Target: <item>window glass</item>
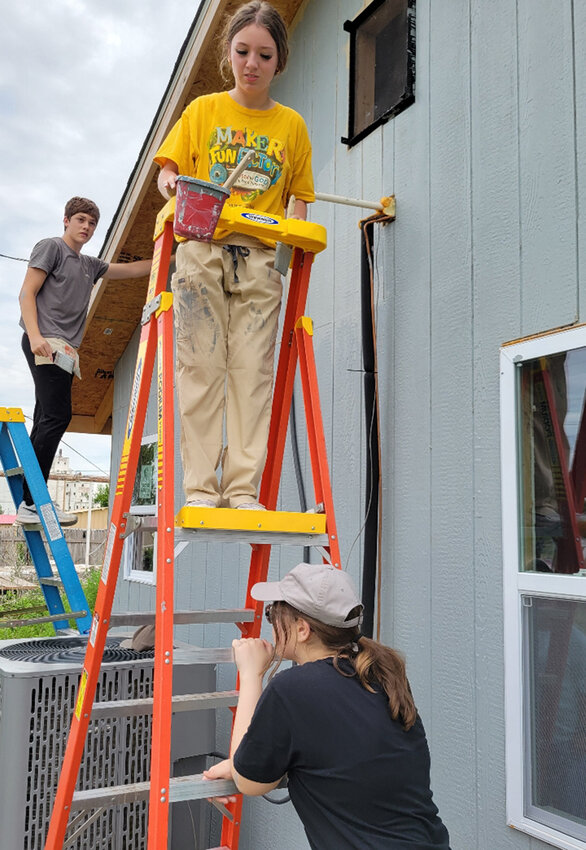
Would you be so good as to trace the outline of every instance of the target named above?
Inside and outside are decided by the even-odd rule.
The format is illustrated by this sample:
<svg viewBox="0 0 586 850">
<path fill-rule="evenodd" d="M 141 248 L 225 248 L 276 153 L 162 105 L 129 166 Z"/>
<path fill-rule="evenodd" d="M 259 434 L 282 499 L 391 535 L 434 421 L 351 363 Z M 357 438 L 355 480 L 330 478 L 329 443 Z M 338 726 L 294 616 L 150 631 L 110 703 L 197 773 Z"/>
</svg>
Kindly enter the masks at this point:
<svg viewBox="0 0 586 850">
<path fill-rule="evenodd" d="M 157 464 L 157 441 L 153 438 L 148 438 L 148 440 L 143 442 L 141 446 L 136 476 L 133 490 L 132 501 L 132 506 L 146 506 L 153 507 L 156 502 Z"/>
<path fill-rule="evenodd" d="M 521 571 L 576 574 L 584 571 L 584 547 L 586 543 L 586 516 L 585 512 L 586 480 L 586 422 L 582 421 L 586 384 L 586 347 L 525 361 L 519 368 L 520 428 L 520 523 Z"/>
<path fill-rule="evenodd" d="M 134 516 L 144 517 L 144 527 L 139 527 L 126 538 L 124 545 L 124 571 L 127 578 L 150 583 L 154 581 L 156 557 L 156 541 L 157 537 L 152 518 L 156 515 L 157 475 L 158 470 L 157 437 L 152 435 L 143 438 L 140 450 L 131 503 L 130 513 Z"/>
<path fill-rule="evenodd" d="M 565 818 L 564 833 L 586 841 L 586 602 L 523 596 L 525 642 L 528 657 L 526 674 L 529 712 L 525 740 L 527 791 L 527 812 L 533 819 L 556 828 Z"/>
<path fill-rule="evenodd" d="M 134 571 L 153 573 L 154 569 L 155 548 L 156 534 L 154 530 L 146 529 L 136 531 L 133 536 L 136 538 L 132 546 L 132 561 L 131 569 Z"/>
</svg>

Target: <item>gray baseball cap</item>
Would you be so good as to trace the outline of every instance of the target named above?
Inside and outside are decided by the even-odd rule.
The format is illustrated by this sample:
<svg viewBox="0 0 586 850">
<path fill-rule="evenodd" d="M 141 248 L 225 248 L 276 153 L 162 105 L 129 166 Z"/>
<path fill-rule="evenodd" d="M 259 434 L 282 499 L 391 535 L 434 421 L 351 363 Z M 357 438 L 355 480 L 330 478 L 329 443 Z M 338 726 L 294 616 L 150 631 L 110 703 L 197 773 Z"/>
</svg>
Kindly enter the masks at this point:
<svg viewBox="0 0 586 850">
<path fill-rule="evenodd" d="M 352 581 L 347 573 L 328 565 L 315 565 L 300 563 L 294 568 L 280 582 L 266 582 L 256 583 L 251 590 L 251 594 L 254 599 L 267 602 L 284 601 L 303 613 L 325 624 L 341 628 L 351 628 L 360 625 L 362 614 L 346 620 L 349 613 L 359 605 L 362 613 L 363 606 L 357 594 Z"/>
</svg>

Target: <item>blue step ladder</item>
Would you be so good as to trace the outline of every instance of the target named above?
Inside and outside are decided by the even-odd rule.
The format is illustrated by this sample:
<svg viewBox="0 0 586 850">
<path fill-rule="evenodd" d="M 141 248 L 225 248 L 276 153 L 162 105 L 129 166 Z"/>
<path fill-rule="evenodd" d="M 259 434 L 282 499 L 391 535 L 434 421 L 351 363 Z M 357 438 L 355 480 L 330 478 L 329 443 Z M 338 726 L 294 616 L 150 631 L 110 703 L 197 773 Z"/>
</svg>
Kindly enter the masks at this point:
<svg viewBox="0 0 586 850">
<path fill-rule="evenodd" d="M 0 407 L 0 458 L 16 509 L 21 504 L 23 493 L 23 482 L 25 477 L 39 515 L 40 523 L 21 526 L 49 612 L 48 616 L 25 620 L 0 621 L 1 626 L 27 625 L 34 623 L 51 622 L 57 633 L 70 629 L 69 620 L 75 620 L 80 634 L 88 633 L 91 627 L 91 612 L 73 562 L 72 558 L 25 425 L 25 418 L 21 409 Z M 48 546 L 60 576 L 54 574 L 47 550 Z M 65 611 L 63 594 L 71 607 L 70 612 Z"/>
</svg>

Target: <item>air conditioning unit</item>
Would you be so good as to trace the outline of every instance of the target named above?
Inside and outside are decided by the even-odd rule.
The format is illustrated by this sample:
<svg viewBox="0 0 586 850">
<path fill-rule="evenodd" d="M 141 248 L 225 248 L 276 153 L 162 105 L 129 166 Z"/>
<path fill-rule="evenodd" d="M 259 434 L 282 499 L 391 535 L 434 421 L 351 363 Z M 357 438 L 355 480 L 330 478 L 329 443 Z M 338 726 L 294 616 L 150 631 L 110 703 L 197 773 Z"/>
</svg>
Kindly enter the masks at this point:
<svg viewBox="0 0 586 850">
<path fill-rule="evenodd" d="M 58 637 L 54 638 L 0 641 L 0 850 L 43 850 L 45 839 L 74 706 L 76 689 L 84 658 L 87 637 Z M 78 790 L 149 781 L 151 716 L 91 720 L 77 786 Z M 144 850 L 147 843 L 148 802 L 135 802 L 95 812 L 84 812 L 69 823 L 65 846 L 75 850 Z M 153 653 L 121 648 L 122 637 L 108 637 L 95 702 L 153 697 Z M 205 754 L 215 750 L 215 719 L 213 709 L 175 715 L 172 728 L 172 758 L 174 774 L 199 773 L 205 766 Z M 193 801 L 171 806 L 170 847 L 206 847 L 205 833 L 209 831 L 209 807 Z M 195 648 L 181 643 L 174 651 L 173 691 L 177 694 L 215 691 L 215 667 L 195 662 Z M 189 812 L 181 812 L 181 807 L 189 806 Z"/>
</svg>

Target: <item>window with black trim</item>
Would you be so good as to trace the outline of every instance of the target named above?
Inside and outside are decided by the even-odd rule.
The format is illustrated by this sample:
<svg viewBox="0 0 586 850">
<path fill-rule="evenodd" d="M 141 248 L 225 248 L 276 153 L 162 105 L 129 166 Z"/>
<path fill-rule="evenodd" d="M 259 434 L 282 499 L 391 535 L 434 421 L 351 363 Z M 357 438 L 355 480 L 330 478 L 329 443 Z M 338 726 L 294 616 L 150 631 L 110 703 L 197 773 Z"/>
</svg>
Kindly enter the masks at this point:
<svg viewBox="0 0 586 850">
<path fill-rule="evenodd" d="M 354 20 L 345 22 L 344 29 L 350 33 L 350 64 L 348 137 L 341 140 L 349 146 L 354 145 L 379 126 L 395 116 L 415 101 L 415 0 L 374 0 Z"/>
</svg>

